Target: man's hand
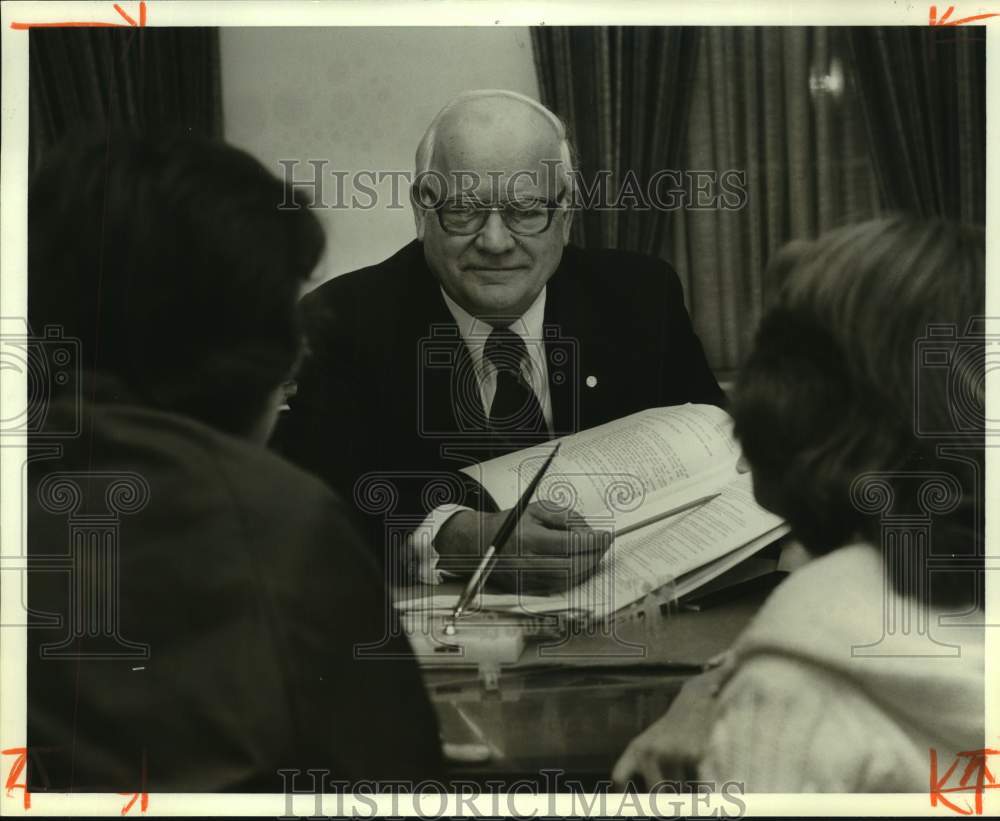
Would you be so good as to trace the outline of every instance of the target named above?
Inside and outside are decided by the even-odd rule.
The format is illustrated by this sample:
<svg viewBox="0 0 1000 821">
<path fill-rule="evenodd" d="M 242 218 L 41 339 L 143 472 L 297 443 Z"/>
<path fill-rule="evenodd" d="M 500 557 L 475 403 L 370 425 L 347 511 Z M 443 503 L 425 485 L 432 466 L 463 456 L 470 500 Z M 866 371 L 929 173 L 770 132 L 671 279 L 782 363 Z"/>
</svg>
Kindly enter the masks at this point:
<svg viewBox="0 0 1000 821">
<path fill-rule="evenodd" d="M 593 573 L 612 540 L 612 532 L 592 529 L 579 513 L 571 509 L 556 509 L 549 503 L 532 503 L 526 509 L 510 539 L 501 551 L 489 582 L 507 589 L 528 592 L 543 592 L 564 590 L 585 579 Z M 441 557 L 439 567 L 468 575 L 473 572 L 480 558 L 491 543 L 508 512 L 490 513 L 462 511 L 451 517 L 441 528 L 434 544 Z"/>
<path fill-rule="evenodd" d="M 725 668 L 718 668 L 690 679 L 683 687 L 665 714 L 629 743 L 613 769 L 612 779 L 617 787 L 623 788 L 630 782 L 638 790 L 650 790 L 659 782 L 671 782 L 678 784 L 697 780 L 697 770 L 711 726 L 715 696 L 726 674 Z"/>
</svg>

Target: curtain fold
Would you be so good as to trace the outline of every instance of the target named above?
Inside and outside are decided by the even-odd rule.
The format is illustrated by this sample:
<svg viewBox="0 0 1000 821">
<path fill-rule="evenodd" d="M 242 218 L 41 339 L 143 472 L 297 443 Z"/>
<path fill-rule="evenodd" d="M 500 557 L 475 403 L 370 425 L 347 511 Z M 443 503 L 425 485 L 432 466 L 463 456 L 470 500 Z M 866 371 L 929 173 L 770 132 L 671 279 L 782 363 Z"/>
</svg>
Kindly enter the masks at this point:
<svg viewBox="0 0 1000 821">
<path fill-rule="evenodd" d="M 578 148 L 580 168 L 587 180 L 604 168 L 610 171 L 609 191 L 616 192 L 631 171 L 642 184 L 659 169 L 743 173 L 747 198 L 741 210 L 683 208 L 672 211 L 635 209 L 584 212 L 577 221 L 575 240 L 583 245 L 627 248 L 668 258 L 681 275 L 691 315 L 713 366 L 724 378 L 741 365 L 768 294 L 776 285 L 763 279 L 767 259 L 787 240 L 813 237 L 830 228 L 892 210 L 985 223 L 985 30 L 981 27 L 732 28 L 578 28 L 536 28 L 533 38 L 543 101 L 566 120 Z"/>
<path fill-rule="evenodd" d="M 852 58 L 851 65 L 862 106 L 880 192 L 887 208 L 927 217 L 938 216 L 985 224 L 985 28 L 980 26 L 950 27 L 879 27 L 850 29 L 846 32 Z"/>
<path fill-rule="evenodd" d="M 671 260 L 683 278 L 692 319 L 706 348 L 710 362 L 723 379 L 731 377 L 749 351 L 756 326 L 771 291 L 779 284 L 765 281 L 766 262 L 787 240 L 812 237 L 839 224 L 873 217 L 880 208 L 859 107 L 845 70 L 846 46 L 839 30 L 820 28 L 717 28 L 706 29 L 698 59 L 683 161 L 685 168 L 744 172 L 747 200 L 741 209 L 679 210 L 673 219 L 671 234 L 659 252 Z"/>
<path fill-rule="evenodd" d="M 222 135 L 218 28 L 69 28 L 65 29 L 33 29 L 29 35 L 29 163 L 36 168 L 46 150 L 76 129 L 122 125 L 153 132 L 169 129 L 214 136 Z"/>
<path fill-rule="evenodd" d="M 578 154 L 578 167 L 588 185 L 606 174 L 605 184 L 611 199 L 634 183 L 643 189 L 656 170 L 678 167 L 679 154 L 683 146 L 694 61 L 701 29 L 688 27 L 538 27 L 532 29 L 533 49 L 543 102 L 565 121 Z M 579 214 L 574 225 L 574 240 L 584 246 L 625 248 L 655 254 L 666 234 L 669 213 L 653 209 L 606 210 L 590 209 Z"/>
<path fill-rule="evenodd" d="M 879 200 L 860 108 L 847 72 L 847 47 L 842 29 L 773 27 L 766 28 L 736 27 L 611 29 L 607 28 L 542 28 L 532 32 L 542 100 L 566 120 L 576 143 L 584 179 L 591 179 L 598 169 L 611 169 L 619 186 L 631 169 L 642 184 L 660 169 L 742 175 L 746 200 L 739 209 L 692 207 L 692 183 L 688 178 L 686 207 L 668 211 L 631 209 L 582 213 L 574 240 L 585 245 L 619 247 L 657 255 L 671 262 L 681 276 L 691 316 L 713 367 L 724 380 L 742 363 L 769 292 L 776 284 L 764 281 L 765 262 L 783 244 L 792 238 L 808 238 L 844 222 L 869 218 L 879 211 Z"/>
</svg>

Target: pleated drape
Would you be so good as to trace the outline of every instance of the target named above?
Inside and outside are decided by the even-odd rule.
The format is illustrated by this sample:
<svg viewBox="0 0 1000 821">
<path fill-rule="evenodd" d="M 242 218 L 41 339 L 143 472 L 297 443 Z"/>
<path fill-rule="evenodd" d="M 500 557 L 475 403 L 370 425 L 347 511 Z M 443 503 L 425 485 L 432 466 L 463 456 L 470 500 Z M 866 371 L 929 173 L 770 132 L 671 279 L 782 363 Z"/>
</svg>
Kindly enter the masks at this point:
<svg viewBox="0 0 1000 821">
<path fill-rule="evenodd" d="M 212 136 L 222 135 L 222 120 L 218 28 L 68 28 L 64 29 L 35 29 L 30 32 L 29 59 L 29 132 L 31 168 L 35 168 L 49 148 L 65 136 L 83 129 L 100 129 L 115 125 L 154 133 L 166 129 Z"/>
<path fill-rule="evenodd" d="M 741 209 L 687 207 L 674 210 L 611 209 L 586 212 L 578 217 L 576 241 L 589 246 L 619 247 L 658 255 L 670 261 L 681 275 L 691 316 L 714 368 L 725 379 L 743 361 L 771 285 L 763 278 L 767 258 L 790 238 L 808 237 L 847 221 L 872 217 L 881 207 L 861 108 L 850 80 L 848 47 L 842 30 L 818 28 L 545 28 L 533 32 L 542 99 L 566 120 L 575 139 L 583 178 L 608 168 L 619 183 L 632 171 L 642 185 L 659 169 L 743 174 L 746 199 Z"/>
<path fill-rule="evenodd" d="M 642 187 L 658 169 L 677 168 L 684 141 L 700 29 L 651 27 L 544 27 L 531 30 L 542 100 L 566 121 L 578 153 L 579 169 L 589 183 L 606 173 L 606 186 L 612 196 L 629 185 L 629 174 Z M 670 214 L 656 209 L 640 210 L 593 209 L 580 214 L 574 224 L 574 241 L 593 247 L 618 247 L 656 253 Z"/>
<path fill-rule="evenodd" d="M 985 28 L 977 26 L 957 27 L 923 27 L 855 28 L 847 32 L 856 84 L 862 105 L 880 193 L 887 208 L 926 217 L 939 216 L 972 223 L 985 224 Z"/>
<path fill-rule="evenodd" d="M 740 365 L 749 350 L 760 314 L 776 284 L 765 279 L 766 263 L 776 250 L 791 239 L 810 238 L 839 225 L 879 214 L 880 205 L 860 107 L 846 68 L 846 45 L 839 30 L 820 28 L 707 28 L 698 61 L 684 156 L 685 168 L 745 172 L 747 198 L 743 209 L 680 210 L 672 221 L 670 236 L 664 238 L 659 253 L 672 260 L 683 279 L 693 320 L 713 365 L 725 379 Z"/>
</svg>

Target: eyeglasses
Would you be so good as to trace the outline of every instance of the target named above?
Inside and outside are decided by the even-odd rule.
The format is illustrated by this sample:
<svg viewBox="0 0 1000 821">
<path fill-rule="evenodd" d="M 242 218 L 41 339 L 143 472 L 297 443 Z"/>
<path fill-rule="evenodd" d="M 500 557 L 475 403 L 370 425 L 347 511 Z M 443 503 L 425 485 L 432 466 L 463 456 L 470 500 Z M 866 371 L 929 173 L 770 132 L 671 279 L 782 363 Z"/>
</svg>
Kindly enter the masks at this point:
<svg viewBox="0 0 1000 821">
<path fill-rule="evenodd" d="M 533 201 L 515 201 L 489 206 L 471 202 L 455 202 L 447 203 L 435 209 L 442 229 L 447 233 L 460 236 L 471 236 L 480 232 L 484 227 L 491 212 L 498 211 L 504 224 L 510 232 L 522 236 L 529 236 L 544 233 L 550 226 L 555 212 L 564 207 L 555 201 Z"/>
</svg>

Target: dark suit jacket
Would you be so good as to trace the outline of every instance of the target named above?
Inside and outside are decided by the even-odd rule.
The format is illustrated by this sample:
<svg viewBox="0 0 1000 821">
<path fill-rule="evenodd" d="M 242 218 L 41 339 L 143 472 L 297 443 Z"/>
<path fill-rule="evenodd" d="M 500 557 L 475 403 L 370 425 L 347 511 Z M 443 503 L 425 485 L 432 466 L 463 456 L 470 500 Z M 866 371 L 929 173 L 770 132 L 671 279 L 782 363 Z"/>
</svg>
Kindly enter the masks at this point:
<svg viewBox="0 0 1000 821">
<path fill-rule="evenodd" d="M 28 594 L 32 610 L 59 615 L 62 624 L 29 628 L 28 717 L 29 772 L 33 791 L 284 791 L 280 768 L 300 769 L 296 790 L 313 786 L 307 768 L 329 770 L 328 780 L 416 778 L 441 774 L 437 723 L 405 639 L 397 635 L 380 648 L 395 659 L 355 659 L 354 645 L 384 638 L 387 606 L 382 578 L 340 502 L 323 484 L 270 452 L 186 418 L 128 404 L 85 404 L 83 435 L 66 442 L 64 456 L 30 464 L 29 550 L 33 560 L 58 572 L 30 572 Z M 110 624 L 103 603 L 83 629 L 96 629 L 97 637 L 74 637 L 74 589 L 96 568 L 93 555 L 83 576 L 65 572 L 74 537 L 109 527 L 117 530 L 118 559 L 101 565 L 118 579 L 118 639 L 108 638 Z M 71 413 L 73 407 L 55 406 L 49 419 Z M 103 652 L 106 658 L 73 658 L 79 652 Z M 81 518 L 87 514 L 104 514 L 104 524 Z M 92 591 L 83 598 L 85 610 L 97 602 Z"/>
<path fill-rule="evenodd" d="M 299 391 L 277 434 L 278 445 L 292 460 L 327 480 L 371 519 L 374 537 L 393 541 L 441 502 L 467 500 L 465 487 L 448 477 L 454 470 L 492 455 L 485 441 L 483 413 L 469 356 L 417 240 L 382 263 L 329 280 L 303 299 L 311 352 L 299 376 Z M 569 245 L 548 284 L 545 308 L 545 343 L 556 436 L 582 430 L 646 408 L 691 402 L 723 405 L 725 398 L 708 366 L 700 342 L 693 333 L 677 274 L 662 260 L 615 250 L 583 250 Z"/>
</svg>

